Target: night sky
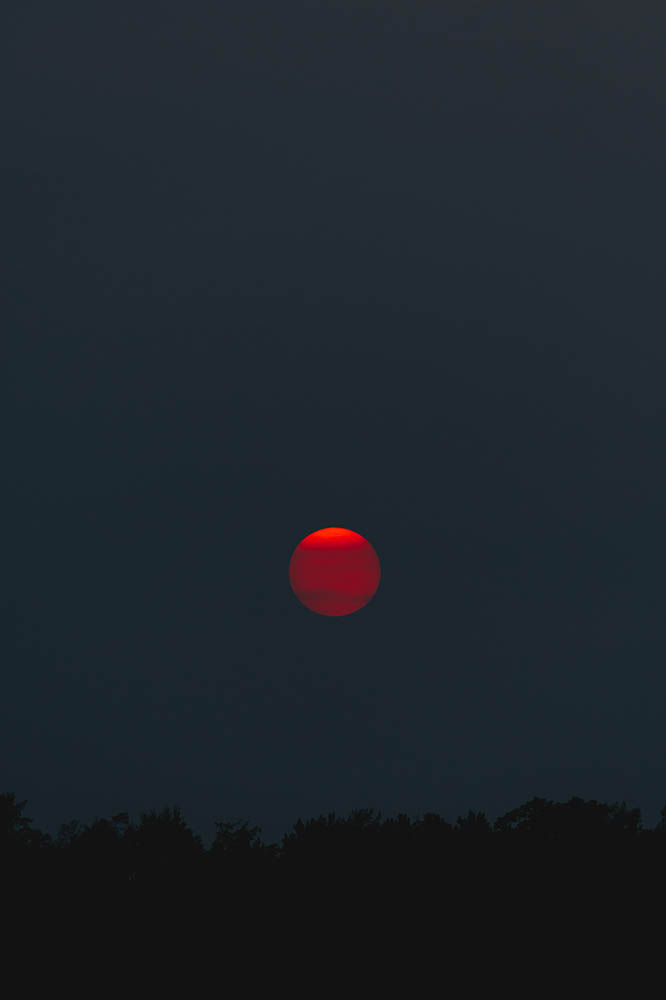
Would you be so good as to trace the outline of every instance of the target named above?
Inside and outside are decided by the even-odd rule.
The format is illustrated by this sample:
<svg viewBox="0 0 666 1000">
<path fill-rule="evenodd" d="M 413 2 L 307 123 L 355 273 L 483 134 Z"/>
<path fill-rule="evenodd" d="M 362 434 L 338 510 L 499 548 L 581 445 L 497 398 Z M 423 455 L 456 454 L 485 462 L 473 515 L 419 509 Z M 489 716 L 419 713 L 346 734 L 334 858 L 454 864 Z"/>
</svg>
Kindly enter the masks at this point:
<svg viewBox="0 0 666 1000">
<path fill-rule="evenodd" d="M 666 214 L 666 11 L 660 3 L 296 0 L 22 0 L 3 11 L 0 35 L 0 154 L 4 520 L 3 653 L 0 662 L 0 791 L 14 791 L 36 824 L 53 833 L 60 822 L 179 804 L 192 827 L 208 839 L 220 818 L 246 818 L 275 840 L 298 818 L 373 806 L 384 814 L 438 812 L 450 820 L 473 807 L 494 817 L 533 796 L 625 800 L 652 826 L 666 800 L 666 446 L 664 285 Z M 382 584 L 370 605 L 347 617 L 327 618 L 303 608 L 288 586 L 288 559 L 304 535 L 333 524 L 367 536 L 382 561 Z"/>
</svg>

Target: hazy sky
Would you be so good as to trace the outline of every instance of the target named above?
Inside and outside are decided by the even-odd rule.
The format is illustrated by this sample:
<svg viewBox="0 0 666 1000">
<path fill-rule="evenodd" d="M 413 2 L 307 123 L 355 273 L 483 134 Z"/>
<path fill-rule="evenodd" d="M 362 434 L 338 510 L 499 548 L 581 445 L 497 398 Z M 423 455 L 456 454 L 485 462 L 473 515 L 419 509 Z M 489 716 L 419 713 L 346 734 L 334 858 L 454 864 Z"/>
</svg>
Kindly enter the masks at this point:
<svg viewBox="0 0 666 1000">
<path fill-rule="evenodd" d="M 436 811 L 451 819 L 471 807 L 496 815 L 532 796 L 626 799 L 651 826 L 666 798 L 665 446 L 666 12 L 662 4 L 449 2 L 120 0 L 113 2 L 22 0 L 1 16 L 0 40 L 3 356 L 6 441 L 3 449 L 5 650 L 0 667 L 0 791 L 16 791 L 40 826 L 177 802 L 195 829 L 209 837 L 216 818 L 248 818 L 275 839 L 300 816 L 370 805 L 386 813 Z M 382 561 L 382 584 L 373 602 L 355 615 L 331 620 L 305 610 L 289 590 L 290 553 L 304 535 L 328 524 L 352 528 L 370 539 Z"/>
</svg>

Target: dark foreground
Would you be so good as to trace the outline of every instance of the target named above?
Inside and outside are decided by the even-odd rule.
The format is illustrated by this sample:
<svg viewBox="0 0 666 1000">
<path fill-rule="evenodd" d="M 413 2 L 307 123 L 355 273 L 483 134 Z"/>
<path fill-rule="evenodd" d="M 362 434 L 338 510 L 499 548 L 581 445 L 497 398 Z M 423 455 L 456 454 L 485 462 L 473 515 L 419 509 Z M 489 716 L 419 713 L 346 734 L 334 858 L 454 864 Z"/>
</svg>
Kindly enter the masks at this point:
<svg viewBox="0 0 666 1000">
<path fill-rule="evenodd" d="M 0 795 L 0 856 L 5 884 L 74 886 L 131 892 L 141 887 L 246 893 L 297 890 L 302 894 L 332 898 L 348 890 L 409 894 L 441 901 L 444 887 L 447 898 L 467 899 L 520 887 L 527 906 L 532 895 L 563 891 L 568 884 L 614 884 L 617 890 L 630 887 L 649 896 L 666 873 L 666 805 L 654 829 L 643 827 L 639 809 L 576 798 L 561 803 L 534 798 L 490 823 L 483 812 L 471 813 L 452 824 L 434 812 L 420 817 L 384 818 L 373 810 L 356 810 L 346 817 L 331 814 L 296 823 L 276 844 L 263 843 L 259 830 L 244 823 L 218 823 L 216 837 L 209 847 L 191 830 L 177 807 L 144 813 L 134 822 L 125 813 L 83 824 L 75 820 L 62 825 L 55 838 L 36 829 L 25 813 L 26 804 L 10 793 Z"/>
</svg>

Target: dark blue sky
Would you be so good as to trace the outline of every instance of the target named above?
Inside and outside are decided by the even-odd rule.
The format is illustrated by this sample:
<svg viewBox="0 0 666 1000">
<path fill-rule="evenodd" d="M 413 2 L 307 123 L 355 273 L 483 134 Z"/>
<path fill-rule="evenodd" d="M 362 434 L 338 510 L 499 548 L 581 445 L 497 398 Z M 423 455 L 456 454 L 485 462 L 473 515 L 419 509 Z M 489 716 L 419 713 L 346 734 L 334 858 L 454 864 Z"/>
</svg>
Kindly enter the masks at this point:
<svg viewBox="0 0 666 1000">
<path fill-rule="evenodd" d="M 666 121 L 665 12 L 657 3 L 336 2 L 88 2 L 25 0 L 3 16 L 0 47 L 3 348 L 7 438 L 1 467 L 6 501 L 5 640 L 0 677 L 0 790 L 16 791 L 40 826 L 177 802 L 196 830 L 209 837 L 220 817 L 248 818 L 275 839 L 300 816 L 359 807 L 454 816 L 472 807 L 496 816 L 531 796 L 625 799 L 652 825 L 666 799 L 664 273 Z M 288 588 L 287 561 L 303 535 L 332 523 L 368 536 L 382 560 L 383 584 L 370 606 L 344 619 L 327 619 L 304 610 Z"/>
</svg>

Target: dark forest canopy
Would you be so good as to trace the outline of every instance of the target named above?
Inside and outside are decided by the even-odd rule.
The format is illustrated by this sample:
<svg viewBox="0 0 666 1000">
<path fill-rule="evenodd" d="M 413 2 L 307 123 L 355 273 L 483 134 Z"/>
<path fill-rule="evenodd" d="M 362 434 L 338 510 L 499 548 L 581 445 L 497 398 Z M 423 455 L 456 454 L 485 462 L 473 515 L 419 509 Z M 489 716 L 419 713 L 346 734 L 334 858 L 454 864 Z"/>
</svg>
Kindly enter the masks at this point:
<svg viewBox="0 0 666 1000">
<path fill-rule="evenodd" d="M 388 819 L 372 809 L 358 809 L 343 817 L 332 813 L 304 821 L 300 818 L 278 843 L 263 843 L 259 828 L 242 821 L 219 821 L 215 838 L 208 848 L 188 825 L 177 805 L 147 812 L 134 821 L 124 812 L 86 824 L 75 820 L 62 824 L 55 838 L 35 828 L 25 810 L 28 803 L 9 793 L 0 795 L 0 853 L 6 873 L 106 885 L 131 883 L 200 885 L 222 881 L 228 886 L 267 883 L 285 876 L 317 885 L 323 880 L 352 877 L 446 877 L 448 885 L 460 878 L 514 877 L 525 861 L 523 871 L 568 870 L 579 859 L 590 873 L 596 864 L 600 873 L 622 860 L 658 862 L 661 869 L 666 855 L 666 805 L 654 829 L 643 827 L 639 809 L 574 797 L 563 803 L 535 797 L 490 823 L 484 812 L 469 812 L 452 823 L 433 812 L 414 819 L 404 813 Z"/>
</svg>

